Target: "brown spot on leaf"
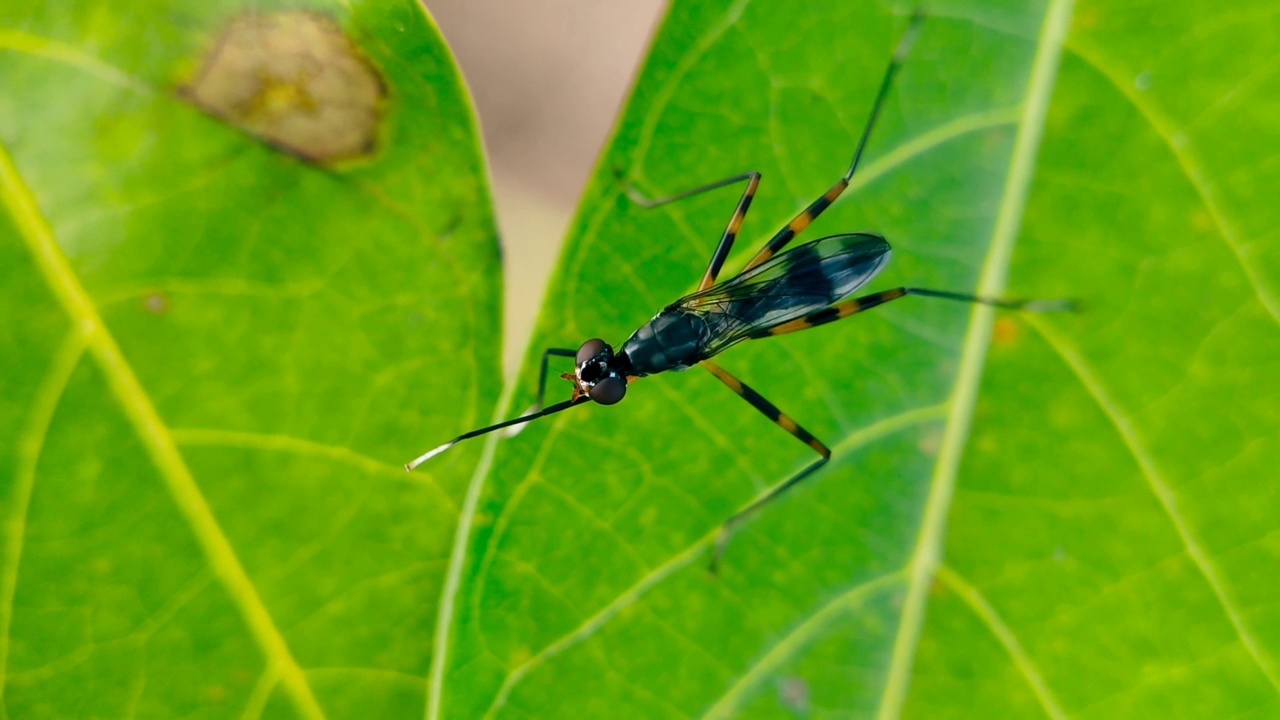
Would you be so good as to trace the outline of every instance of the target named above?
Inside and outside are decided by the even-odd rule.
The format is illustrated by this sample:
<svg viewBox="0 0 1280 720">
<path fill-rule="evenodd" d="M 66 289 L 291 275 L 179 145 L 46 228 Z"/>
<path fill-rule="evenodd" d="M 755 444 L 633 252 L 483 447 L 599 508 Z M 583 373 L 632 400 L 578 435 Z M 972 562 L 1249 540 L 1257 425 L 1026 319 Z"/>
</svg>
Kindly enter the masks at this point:
<svg viewBox="0 0 1280 720">
<path fill-rule="evenodd" d="M 370 154 L 375 146 L 386 93 L 384 78 L 332 18 L 309 12 L 296 11 L 271 14 L 248 13 L 230 21 L 203 60 L 195 77 L 180 93 L 201 109 L 257 137 L 272 146 L 318 164 L 331 164 Z"/>
<path fill-rule="evenodd" d="M 509 661 L 512 667 L 522 665 L 530 660 L 533 656 L 532 652 L 528 647 L 522 646 L 517 648 L 510 654 Z"/>
<path fill-rule="evenodd" d="M 949 590 L 945 583 L 935 574 L 930 583 L 929 594 L 933 597 L 937 598 L 947 594 Z"/>
<path fill-rule="evenodd" d="M 996 345 L 1007 346 L 1013 344 L 1017 339 L 1019 335 L 1019 326 L 1014 320 L 1007 318 L 998 318 L 994 327 L 994 341 Z"/>
</svg>

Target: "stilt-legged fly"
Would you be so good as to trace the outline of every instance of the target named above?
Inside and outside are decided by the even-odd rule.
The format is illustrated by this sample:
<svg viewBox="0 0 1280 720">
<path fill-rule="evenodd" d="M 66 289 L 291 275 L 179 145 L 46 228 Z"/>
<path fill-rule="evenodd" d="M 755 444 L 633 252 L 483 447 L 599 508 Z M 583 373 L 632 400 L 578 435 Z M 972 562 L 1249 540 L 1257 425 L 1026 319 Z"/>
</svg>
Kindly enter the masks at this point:
<svg viewBox="0 0 1280 720">
<path fill-rule="evenodd" d="M 888 91 L 919 30 L 923 17 L 916 13 L 902 37 L 884 75 L 865 128 L 847 172 L 838 182 L 774 235 L 737 276 L 717 284 L 718 276 L 746 215 L 762 174 L 749 172 L 655 201 L 635 200 L 648 209 L 741 182 L 748 183 L 696 291 L 667 306 L 616 349 L 597 337 L 586 341 L 578 349 L 552 348 L 544 351 L 535 409 L 529 414 L 465 433 L 406 464 L 409 471 L 462 441 L 567 410 L 589 401 L 608 406 L 623 400 L 629 384 L 638 378 L 700 365 L 789 434 L 807 445 L 820 456 L 799 472 L 774 487 L 725 522 L 713 560 L 713 567 L 733 526 L 817 470 L 831 458 L 829 447 L 744 383 L 714 363 L 710 359 L 744 340 L 782 335 L 823 325 L 910 295 L 1041 312 L 1070 309 L 1069 301 L 1022 301 L 987 298 L 968 294 L 902 286 L 854 298 L 848 297 L 875 277 L 887 264 L 892 250 L 884 238 L 868 232 L 829 236 L 780 252 L 845 191 L 854 175 Z M 550 357 L 574 357 L 575 371 L 561 376 L 574 384 L 571 399 L 542 407 Z"/>
</svg>

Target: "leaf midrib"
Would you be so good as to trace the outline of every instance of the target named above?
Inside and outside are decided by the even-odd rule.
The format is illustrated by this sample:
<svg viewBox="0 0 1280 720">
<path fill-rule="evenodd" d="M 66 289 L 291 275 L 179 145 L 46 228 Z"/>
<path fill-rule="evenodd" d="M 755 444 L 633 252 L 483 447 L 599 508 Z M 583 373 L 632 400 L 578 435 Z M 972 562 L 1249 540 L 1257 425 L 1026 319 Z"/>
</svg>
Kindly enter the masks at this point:
<svg viewBox="0 0 1280 720">
<path fill-rule="evenodd" d="M 0 200 L 4 204 L 47 285 L 71 320 L 74 332 L 81 337 L 143 445 L 224 589 L 242 616 L 270 666 L 278 669 L 287 694 L 300 714 L 318 720 L 324 716 L 301 669 L 210 508 L 178 448 L 171 433 L 56 242 L 52 228 L 39 209 L 33 193 L 24 182 L 5 145 L 0 142 Z"/>
<path fill-rule="evenodd" d="M 976 304 L 972 310 L 950 403 L 951 411 L 947 419 L 916 546 L 908 567 L 910 578 L 878 715 L 882 720 L 900 717 L 909 690 L 911 670 L 923 627 L 927 595 L 940 563 L 947 519 L 964 446 L 967 441 L 994 319 L 994 309 Z M 1028 81 L 1028 85 L 991 242 L 975 294 L 996 297 L 1003 294 L 1014 247 L 1034 171 L 1034 166 L 1058 64 L 1071 16 L 1071 0 L 1052 0 L 1046 11 Z"/>
</svg>

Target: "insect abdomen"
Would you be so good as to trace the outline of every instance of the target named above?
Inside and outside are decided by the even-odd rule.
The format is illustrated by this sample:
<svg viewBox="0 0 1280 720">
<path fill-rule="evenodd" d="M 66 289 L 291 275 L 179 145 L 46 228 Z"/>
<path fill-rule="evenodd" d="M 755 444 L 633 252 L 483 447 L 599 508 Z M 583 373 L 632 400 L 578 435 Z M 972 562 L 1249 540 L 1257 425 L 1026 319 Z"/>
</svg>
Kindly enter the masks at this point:
<svg viewBox="0 0 1280 720">
<path fill-rule="evenodd" d="M 686 368 L 702 359 L 700 354 L 705 345 L 706 323 L 696 315 L 677 310 L 661 312 L 639 329 L 623 344 L 621 352 L 627 356 L 635 373 L 639 375 L 649 375 L 669 370 Z"/>
</svg>

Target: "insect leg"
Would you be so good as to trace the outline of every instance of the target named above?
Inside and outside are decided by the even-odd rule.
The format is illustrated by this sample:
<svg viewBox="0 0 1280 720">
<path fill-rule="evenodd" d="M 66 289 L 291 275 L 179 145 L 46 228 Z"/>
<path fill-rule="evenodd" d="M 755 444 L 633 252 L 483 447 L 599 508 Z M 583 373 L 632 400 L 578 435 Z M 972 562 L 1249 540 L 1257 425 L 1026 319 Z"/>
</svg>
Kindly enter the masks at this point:
<svg viewBox="0 0 1280 720">
<path fill-rule="evenodd" d="M 803 480 L 827 462 L 831 455 L 830 449 L 765 398 L 719 366 L 709 361 L 704 361 L 700 364 L 732 390 L 773 422 L 815 451 L 820 457 L 782 483 L 774 486 L 747 506 L 733 515 L 723 524 L 711 561 L 711 572 L 717 571 L 720 558 L 733 530 L 762 507 L 770 503 L 783 493 Z"/>
<path fill-rule="evenodd" d="M 906 294 L 927 297 L 931 297 L 963 302 L 988 305 L 1000 308 L 1035 313 L 1062 312 L 1073 312 L 1079 309 L 1079 305 L 1077 301 L 1070 299 L 1049 299 L 1045 300 L 1037 299 L 1004 299 L 983 297 L 970 294 L 919 288 L 901 288 Z"/>
<path fill-rule="evenodd" d="M 835 321 L 909 295 L 939 298 L 962 302 L 987 305 L 1005 309 L 1033 312 L 1050 312 L 1071 311 L 1076 307 L 1073 300 L 1014 300 L 990 298 L 968 294 L 907 287 L 899 287 L 840 302 L 791 321 L 753 333 L 749 337 L 754 339 L 786 334 L 815 327 Z"/>
<path fill-rule="evenodd" d="M 629 192 L 629 197 L 643 208 L 651 209 L 740 182 L 747 181 L 747 186 L 719 242 L 698 289 L 702 290 L 713 285 L 731 249 L 759 185 L 762 175 L 758 172 L 753 171 L 728 178 L 667 197 L 654 200 L 641 198 Z"/>
<path fill-rule="evenodd" d="M 773 236 L 743 270 L 749 270 L 765 262 L 782 249 L 807 227 L 845 191 L 854 175 L 891 86 L 894 77 L 906 58 L 923 22 L 924 16 L 918 11 L 912 18 L 908 27 L 901 38 L 883 77 L 867 122 L 851 163 L 845 175 L 823 195 L 814 201 L 786 226 Z"/>
<path fill-rule="evenodd" d="M 820 326 L 851 315 L 871 309 L 880 305 L 906 296 L 912 292 L 910 288 L 894 288 L 841 302 L 779 325 L 754 332 L 749 336 L 754 339 L 786 334 Z"/>
<path fill-rule="evenodd" d="M 549 364 L 549 360 L 551 356 L 562 357 L 568 357 L 572 358 L 576 357 L 576 350 L 564 348 L 548 348 L 543 353 L 535 405 L 531 408 L 529 412 L 538 412 L 543 406 L 546 380 L 548 375 Z"/>
<path fill-rule="evenodd" d="M 706 271 L 698 287 L 699 292 L 714 285 L 744 220 L 759 184 L 761 176 L 758 172 L 748 173 L 748 184 L 719 242 Z"/>
<path fill-rule="evenodd" d="M 682 200 L 745 181 L 752 181 L 757 184 L 762 176 L 758 171 L 753 171 L 726 178 L 672 195 L 656 199 L 650 199 L 643 196 L 628 186 L 626 190 L 628 197 L 639 206 L 645 209 L 655 209 Z"/>
</svg>

